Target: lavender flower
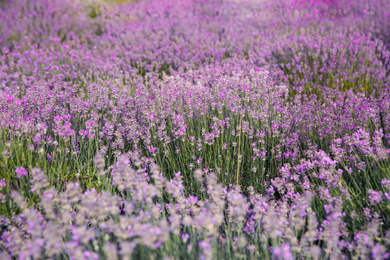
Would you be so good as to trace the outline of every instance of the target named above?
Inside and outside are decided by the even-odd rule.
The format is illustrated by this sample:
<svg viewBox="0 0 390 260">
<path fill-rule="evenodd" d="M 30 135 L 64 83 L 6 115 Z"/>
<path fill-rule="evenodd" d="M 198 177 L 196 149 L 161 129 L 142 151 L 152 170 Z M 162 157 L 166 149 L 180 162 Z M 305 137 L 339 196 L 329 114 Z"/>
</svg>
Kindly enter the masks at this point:
<svg viewBox="0 0 390 260">
<path fill-rule="evenodd" d="M 7 185 L 5 181 L 4 180 L 0 180 L 0 189 L 2 189 L 6 187 Z"/>
<path fill-rule="evenodd" d="M 22 176 L 27 176 L 28 174 L 27 170 L 23 167 L 20 167 L 16 169 L 15 172 L 18 176 L 20 178 L 24 177 Z"/>
<path fill-rule="evenodd" d="M 369 197 L 369 201 L 371 205 L 375 205 L 379 203 L 382 199 L 382 192 L 378 191 L 376 191 L 369 189 L 368 192 Z"/>
</svg>

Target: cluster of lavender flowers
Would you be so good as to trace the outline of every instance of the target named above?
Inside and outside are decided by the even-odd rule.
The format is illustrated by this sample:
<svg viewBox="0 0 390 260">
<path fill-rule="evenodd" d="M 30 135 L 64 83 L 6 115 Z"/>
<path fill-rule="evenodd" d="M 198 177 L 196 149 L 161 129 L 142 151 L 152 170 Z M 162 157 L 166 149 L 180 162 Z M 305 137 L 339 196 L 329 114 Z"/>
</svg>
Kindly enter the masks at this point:
<svg viewBox="0 0 390 260">
<path fill-rule="evenodd" d="M 1 254 L 2 259 L 11 259 L 11 255 L 20 259 L 32 259 L 54 258 L 65 255 L 72 259 L 125 259 L 131 256 L 141 258 L 161 258 L 168 259 L 180 257 L 195 259 L 232 258 L 258 258 L 291 259 L 295 258 L 320 259 L 326 258 L 339 259 L 354 257 L 381 259 L 389 257 L 386 247 L 390 245 L 390 231 L 386 231 L 384 236 L 379 239 L 381 222 L 379 214 L 366 209 L 365 214 L 367 221 L 364 231 L 351 238 L 346 219 L 356 217 L 355 213 L 347 214 L 342 210 L 343 197 L 332 197 L 328 190 L 320 189 L 314 193 L 308 191 L 303 193 L 291 192 L 291 199 L 275 201 L 254 192 L 254 187 L 248 187 L 249 196 L 245 197 L 239 187 L 225 188 L 217 182 L 217 174 L 197 169 L 194 174 L 201 187 L 202 193 L 198 196 L 185 196 L 183 178 L 179 171 L 171 180 L 166 179 L 155 164 L 148 163 L 148 158 L 142 158 L 136 153 L 121 156 L 113 166 L 110 179 L 112 185 L 116 185 L 118 192 L 114 195 L 107 191 L 99 192 L 94 189 L 83 192 L 79 183 L 69 182 L 60 193 L 52 187 L 44 172 L 34 168 L 29 176 L 31 192 L 40 199 L 39 203 L 30 207 L 21 194 L 17 191 L 11 191 L 11 197 L 20 210 L 20 214 L 11 218 L 1 217 L 2 233 L 2 246 L 7 250 Z M 328 201 L 325 208 L 328 214 L 323 223 L 318 223 L 315 213 L 312 207 L 314 196 Z M 107 181 L 103 171 L 100 175 L 103 182 Z M 95 163 L 101 162 L 101 155 L 97 155 Z M 389 180 L 384 179 L 386 186 L 390 189 Z"/>
<path fill-rule="evenodd" d="M 75 259 L 177 258 L 210 259 L 228 258 L 319 259 L 360 258 L 383 259 L 390 257 L 390 36 L 389 32 L 390 4 L 387 0 L 357 1 L 325 0 L 242 1 L 196 0 L 143 0 L 121 4 L 110 1 L 90 1 L 0 0 L 0 212 L 1 258 L 34 259 L 64 257 Z"/>
</svg>

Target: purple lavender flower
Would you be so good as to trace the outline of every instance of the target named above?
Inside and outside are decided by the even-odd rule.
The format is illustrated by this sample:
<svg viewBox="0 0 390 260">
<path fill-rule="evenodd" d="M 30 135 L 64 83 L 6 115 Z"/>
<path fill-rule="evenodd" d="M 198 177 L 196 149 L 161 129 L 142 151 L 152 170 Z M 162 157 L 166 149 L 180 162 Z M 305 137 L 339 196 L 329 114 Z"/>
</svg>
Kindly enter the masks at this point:
<svg viewBox="0 0 390 260">
<path fill-rule="evenodd" d="M 15 172 L 18 176 L 20 178 L 24 177 L 22 176 L 27 176 L 28 174 L 28 172 L 24 167 L 20 167 L 16 169 Z"/>
<path fill-rule="evenodd" d="M 7 186 L 6 182 L 4 180 L 0 180 L 0 188 L 1 190 Z"/>
<path fill-rule="evenodd" d="M 378 191 L 376 191 L 369 189 L 368 192 L 369 197 L 369 201 L 371 205 L 375 205 L 379 203 L 382 199 L 382 192 Z"/>
</svg>

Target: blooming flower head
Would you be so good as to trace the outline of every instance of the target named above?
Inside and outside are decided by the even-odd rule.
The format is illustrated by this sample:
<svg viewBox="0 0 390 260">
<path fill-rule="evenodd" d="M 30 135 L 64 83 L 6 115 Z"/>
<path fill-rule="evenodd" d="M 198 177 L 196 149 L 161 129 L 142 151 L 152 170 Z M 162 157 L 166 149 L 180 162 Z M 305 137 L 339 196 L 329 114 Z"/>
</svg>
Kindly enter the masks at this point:
<svg viewBox="0 0 390 260">
<path fill-rule="evenodd" d="M 204 172 L 200 169 L 196 169 L 198 170 L 195 170 L 194 174 L 194 178 L 199 181 L 202 181 L 203 173 Z"/>
<path fill-rule="evenodd" d="M 23 167 L 20 167 L 16 169 L 15 172 L 18 176 L 20 178 L 24 177 L 22 176 L 27 176 L 28 174 L 27 170 Z"/>
<path fill-rule="evenodd" d="M 289 244 L 285 243 L 283 246 L 279 247 L 275 247 L 273 251 L 273 259 L 293 259 L 293 257 L 291 253 L 291 249 Z"/>
<path fill-rule="evenodd" d="M 7 186 L 5 181 L 4 180 L 0 180 L 0 190 L 1 190 L 5 187 Z"/>
<path fill-rule="evenodd" d="M 382 199 L 382 192 L 379 191 L 369 190 L 368 189 L 369 201 L 371 205 L 375 205 L 379 203 Z"/>
</svg>

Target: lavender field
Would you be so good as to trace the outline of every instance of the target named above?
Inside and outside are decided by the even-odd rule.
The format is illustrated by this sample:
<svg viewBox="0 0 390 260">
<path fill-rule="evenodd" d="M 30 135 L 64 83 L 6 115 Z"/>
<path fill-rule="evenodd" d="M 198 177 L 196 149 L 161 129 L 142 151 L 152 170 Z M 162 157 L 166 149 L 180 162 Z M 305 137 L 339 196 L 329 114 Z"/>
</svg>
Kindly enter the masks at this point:
<svg viewBox="0 0 390 260">
<path fill-rule="evenodd" d="M 275 260 L 306 259 L 390 259 L 390 0 L 31 0 L 0 0 L 0 259 L 108 259 L 270 259 Z"/>
</svg>

